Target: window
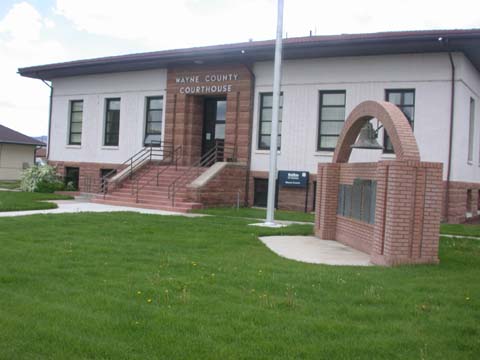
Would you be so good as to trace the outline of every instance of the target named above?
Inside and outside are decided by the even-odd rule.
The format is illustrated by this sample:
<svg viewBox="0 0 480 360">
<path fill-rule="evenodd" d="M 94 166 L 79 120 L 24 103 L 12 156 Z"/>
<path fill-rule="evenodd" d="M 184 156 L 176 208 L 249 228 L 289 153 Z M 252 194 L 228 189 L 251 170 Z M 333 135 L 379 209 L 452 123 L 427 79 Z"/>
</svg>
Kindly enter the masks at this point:
<svg viewBox="0 0 480 360">
<path fill-rule="evenodd" d="M 254 206 L 261 207 L 267 207 L 268 191 L 268 179 L 254 178 Z M 277 181 L 275 192 L 275 208 L 279 207 L 278 206 L 278 183 Z"/>
<path fill-rule="evenodd" d="M 104 142 L 105 146 L 119 146 L 119 136 L 120 114 L 120 99 L 106 99 L 106 110 Z"/>
<path fill-rule="evenodd" d="M 79 188 L 79 168 L 77 167 L 66 167 L 65 170 L 65 176 L 64 180 L 67 187 L 70 183 L 70 185 L 74 190 L 78 190 Z"/>
<path fill-rule="evenodd" d="M 346 91 L 320 91 L 320 98 L 319 120 L 318 135 L 318 139 L 317 150 L 322 151 L 334 151 L 339 136 L 344 124 L 345 118 Z"/>
<path fill-rule="evenodd" d="M 474 123 L 475 119 L 474 116 L 475 106 L 475 102 L 473 98 L 470 98 L 469 117 L 469 127 L 468 148 L 468 162 L 472 162 L 473 160 L 474 135 L 474 129 L 475 125 Z"/>
<path fill-rule="evenodd" d="M 81 145 L 82 126 L 83 116 L 83 100 L 76 100 L 70 102 L 70 117 L 69 132 L 69 136 L 68 145 Z"/>
<path fill-rule="evenodd" d="M 260 115 L 259 128 L 258 149 L 265 150 L 270 150 L 270 145 L 272 117 L 273 97 L 272 93 L 261 93 L 260 96 Z M 278 149 L 282 148 L 281 147 L 281 130 L 282 124 L 283 102 L 283 92 L 280 96 L 279 112 L 278 133 Z"/>
<path fill-rule="evenodd" d="M 161 138 L 162 134 L 163 104 L 163 97 L 147 97 L 146 110 L 146 126 L 144 144 L 154 146 L 160 146 Z"/>
<path fill-rule="evenodd" d="M 373 224 L 375 220 L 376 192 L 376 181 L 360 179 L 355 179 L 353 185 L 340 184 L 339 187 L 337 210 L 337 214 L 346 217 L 352 218 L 371 224 Z"/>
<path fill-rule="evenodd" d="M 414 128 L 414 119 L 415 97 L 415 89 L 399 89 L 397 90 L 386 90 L 386 101 L 390 102 L 398 106 L 404 114 L 408 120 L 413 130 Z M 384 152 L 389 153 L 393 153 L 393 147 L 387 133 L 384 130 Z"/>
</svg>

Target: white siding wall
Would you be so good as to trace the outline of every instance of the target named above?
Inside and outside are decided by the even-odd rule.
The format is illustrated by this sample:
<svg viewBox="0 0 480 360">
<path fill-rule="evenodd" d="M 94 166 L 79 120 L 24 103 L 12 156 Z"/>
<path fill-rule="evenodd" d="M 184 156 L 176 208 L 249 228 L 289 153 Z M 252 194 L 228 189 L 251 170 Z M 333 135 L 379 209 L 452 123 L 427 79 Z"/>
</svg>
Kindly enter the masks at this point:
<svg viewBox="0 0 480 360">
<path fill-rule="evenodd" d="M 143 146 L 145 126 L 145 100 L 147 96 L 165 96 L 166 82 L 166 69 L 155 70 L 61 78 L 53 80 L 54 91 L 49 160 L 83 162 L 122 163 Z M 105 102 L 106 98 L 121 98 L 119 147 L 103 147 L 105 112 Z M 84 100 L 82 135 L 82 144 L 78 146 L 68 146 L 69 103 L 72 100 Z"/>
<path fill-rule="evenodd" d="M 282 144 L 278 162 L 278 169 L 316 171 L 317 162 L 331 162 L 332 153 L 316 151 L 318 127 L 319 90 L 346 90 L 346 115 L 363 100 L 385 100 L 385 89 L 411 88 L 415 89 L 415 116 L 414 133 L 419 145 L 422 160 L 444 162 L 448 157 L 448 137 L 450 106 L 450 64 L 447 54 L 406 54 L 401 55 L 337 58 L 285 61 L 283 66 L 282 87 L 284 98 L 282 134 Z M 259 93 L 272 90 L 272 62 L 262 62 L 255 64 L 256 81 L 252 151 L 252 170 L 261 171 L 268 171 L 268 151 L 257 151 L 259 111 Z M 373 161 L 394 156 L 388 154 L 382 155 L 381 151 L 354 150 L 350 161 Z M 464 60 L 463 54 L 454 54 L 459 62 Z M 378 141 L 383 144 L 382 133 Z M 456 143 L 457 148 L 465 145 Z"/>
<path fill-rule="evenodd" d="M 455 181 L 476 182 L 480 182 L 480 75 L 466 57 L 458 57 L 454 60 L 457 74 L 455 102 L 455 117 L 454 123 L 451 179 Z M 473 157 L 472 162 L 468 162 L 468 147 L 469 131 L 470 109 L 470 98 L 473 98 L 475 102 L 475 114 L 473 150 Z"/>
<path fill-rule="evenodd" d="M 26 145 L 6 144 L 0 144 L 0 180 L 16 180 L 20 179 L 21 174 L 23 170 L 24 163 L 29 166 L 33 166 L 34 158 L 35 146 Z"/>
</svg>

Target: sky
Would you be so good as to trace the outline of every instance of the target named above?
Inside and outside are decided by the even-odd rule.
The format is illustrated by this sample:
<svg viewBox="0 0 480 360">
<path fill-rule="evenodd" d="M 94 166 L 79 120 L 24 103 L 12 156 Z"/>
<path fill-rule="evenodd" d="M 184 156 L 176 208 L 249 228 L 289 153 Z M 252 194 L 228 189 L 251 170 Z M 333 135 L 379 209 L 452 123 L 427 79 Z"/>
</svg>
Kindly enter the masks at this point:
<svg viewBox="0 0 480 360">
<path fill-rule="evenodd" d="M 0 0 L 0 7 L 0 124 L 32 136 L 47 135 L 48 129 L 49 88 L 39 80 L 23 78 L 17 74 L 17 69 L 21 67 L 89 58 L 196 46 L 220 44 L 255 40 L 274 39 L 276 31 L 276 0 L 36 0 L 22 1 Z M 340 0 L 332 1 L 310 0 L 285 0 L 284 17 L 284 37 L 306 36 L 311 32 L 318 35 L 385 31 L 470 28 L 480 28 L 480 0 L 404 0 L 395 2 L 382 0 Z"/>
</svg>

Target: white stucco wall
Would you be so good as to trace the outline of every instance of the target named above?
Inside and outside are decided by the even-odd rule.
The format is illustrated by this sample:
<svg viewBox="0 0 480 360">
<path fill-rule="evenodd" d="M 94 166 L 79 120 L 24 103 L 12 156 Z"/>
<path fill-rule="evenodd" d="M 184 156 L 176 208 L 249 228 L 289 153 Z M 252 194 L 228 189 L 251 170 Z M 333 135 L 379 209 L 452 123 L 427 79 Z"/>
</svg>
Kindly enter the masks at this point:
<svg viewBox="0 0 480 360">
<path fill-rule="evenodd" d="M 32 166 L 34 162 L 34 158 L 35 146 L 26 145 L 6 144 L 0 144 L 0 180 L 16 180 L 20 179 L 21 174 L 24 168 L 24 164 L 28 164 L 28 166 Z"/>
<path fill-rule="evenodd" d="M 455 181 L 476 182 L 480 182 L 480 74 L 466 57 L 456 57 L 454 60 L 456 72 L 455 103 L 454 124 L 452 152 L 452 160 L 451 179 Z M 473 148 L 473 158 L 471 162 L 468 161 L 469 127 L 470 115 L 470 98 L 474 98 L 475 104 Z"/>
<path fill-rule="evenodd" d="M 414 54 L 379 56 L 335 58 L 285 61 L 283 65 L 282 88 L 284 99 L 281 149 L 278 159 L 278 170 L 305 170 L 316 173 L 317 162 L 331 162 L 332 153 L 316 151 L 317 143 L 319 107 L 319 90 L 346 90 L 346 115 L 363 100 L 385 100 L 385 89 L 415 89 L 415 115 L 414 134 L 418 143 L 422 160 L 447 163 L 448 155 L 448 135 L 450 111 L 450 64 L 447 53 L 442 54 Z M 272 62 L 255 63 L 256 76 L 252 154 L 252 171 L 268 171 L 268 151 L 257 150 L 260 93 L 272 91 Z M 350 161 L 358 162 L 373 161 L 383 158 L 393 157 L 393 155 L 371 150 L 354 150 Z M 456 158 L 466 145 L 460 139 L 468 134 L 460 126 L 456 132 L 456 140 L 453 145 L 457 149 Z M 455 62 L 465 62 L 465 57 L 461 54 L 454 54 Z M 465 173 L 458 168 L 454 172 L 456 177 L 464 177 Z M 480 182 L 480 175 L 472 172 L 470 179 Z M 478 142 L 475 146 L 477 159 L 480 150 Z M 461 79 L 457 76 L 456 86 L 460 87 Z M 379 143 L 383 144 L 383 131 L 379 137 Z M 459 110 L 456 117 L 463 116 Z M 473 74 L 479 74 L 474 69 Z"/>
<path fill-rule="evenodd" d="M 143 147 L 145 127 L 145 119 L 146 97 L 153 96 L 165 96 L 166 84 L 166 69 L 153 70 L 60 78 L 53 81 L 54 90 L 49 160 L 62 161 L 112 163 L 121 163 Z M 103 147 L 105 114 L 105 104 L 107 98 L 121 98 L 119 147 Z M 68 145 L 69 105 L 70 100 L 84 100 L 84 106 L 82 132 L 82 144 L 78 146 Z"/>
</svg>

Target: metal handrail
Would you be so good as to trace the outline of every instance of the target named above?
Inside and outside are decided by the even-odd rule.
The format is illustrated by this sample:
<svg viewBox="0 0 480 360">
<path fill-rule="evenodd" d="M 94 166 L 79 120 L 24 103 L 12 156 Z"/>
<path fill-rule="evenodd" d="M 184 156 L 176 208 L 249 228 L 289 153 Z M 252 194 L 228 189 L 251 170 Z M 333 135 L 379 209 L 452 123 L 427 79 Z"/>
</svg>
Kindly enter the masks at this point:
<svg viewBox="0 0 480 360">
<path fill-rule="evenodd" d="M 221 153 L 224 160 L 226 158 L 225 154 L 227 149 L 232 149 L 232 156 L 235 157 L 236 156 L 234 147 L 227 147 L 222 143 L 216 143 L 215 146 L 208 151 L 198 160 L 187 169 L 170 183 L 168 189 L 168 198 L 171 199 L 172 207 L 176 206 L 175 205 L 175 201 L 176 193 L 177 189 L 182 182 L 187 180 L 191 172 L 196 168 L 198 177 L 200 169 L 205 166 L 210 166 L 217 162 L 219 158 L 219 154 Z M 232 158 L 233 162 L 237 159 Z"/>
<path fill-rule="evenodd" d="M 132 183 L 132 195 L 134 192 L 134 185 L 136 188 L 136 201 L 138 204 L 139 198 L 139 194 L 142 189 L 149 185 L 152 180 L 156 178 L 156 186 L 159 186 L 159 179 L 160 175 L 174 165 L 176 171 L 178 168 L 178 160 L 181 156 L 182 148 L 181 144 L 174 149 L 174 150 L 170 152 L 170 157 L 171 155 L 170 161 L 167 166 L 163 167 L 162 168 L 158 167 L 155 175 L 150 178 L 140 187 L 140 180 L 144 178 L 148 173 L 145 174 L 136 178 L 134 183 Z"/>
<path fill-rule="evenodd" d="M 145 160 L 149 159 L 150 162 L 153 156 L 161 156 L 163 155 L 166 144 L 172 144 L 168 142 L 158 141 L 151 141 L 157 143 L 158 143 L 158 147 L 150 146 L 146 146 L 137 152 L 132 156 L 117 167 L 122 171 L 128 167 L 129 171 L 128 176 L 131 178 L 139 166 L 143 165 Z M 104 197 L 108 194 L 109 186 L 111 181 L 110 177 L 117 173 L 117 169 L 113 169 L 113 170 L 104 175 L 101 179 L 100 190 L 99 192 L 103 193 Z M 173 144 L 169 146 L 173 147 Z M 115 184 L 115 181 L 112 183 Z"/>
</svg>

